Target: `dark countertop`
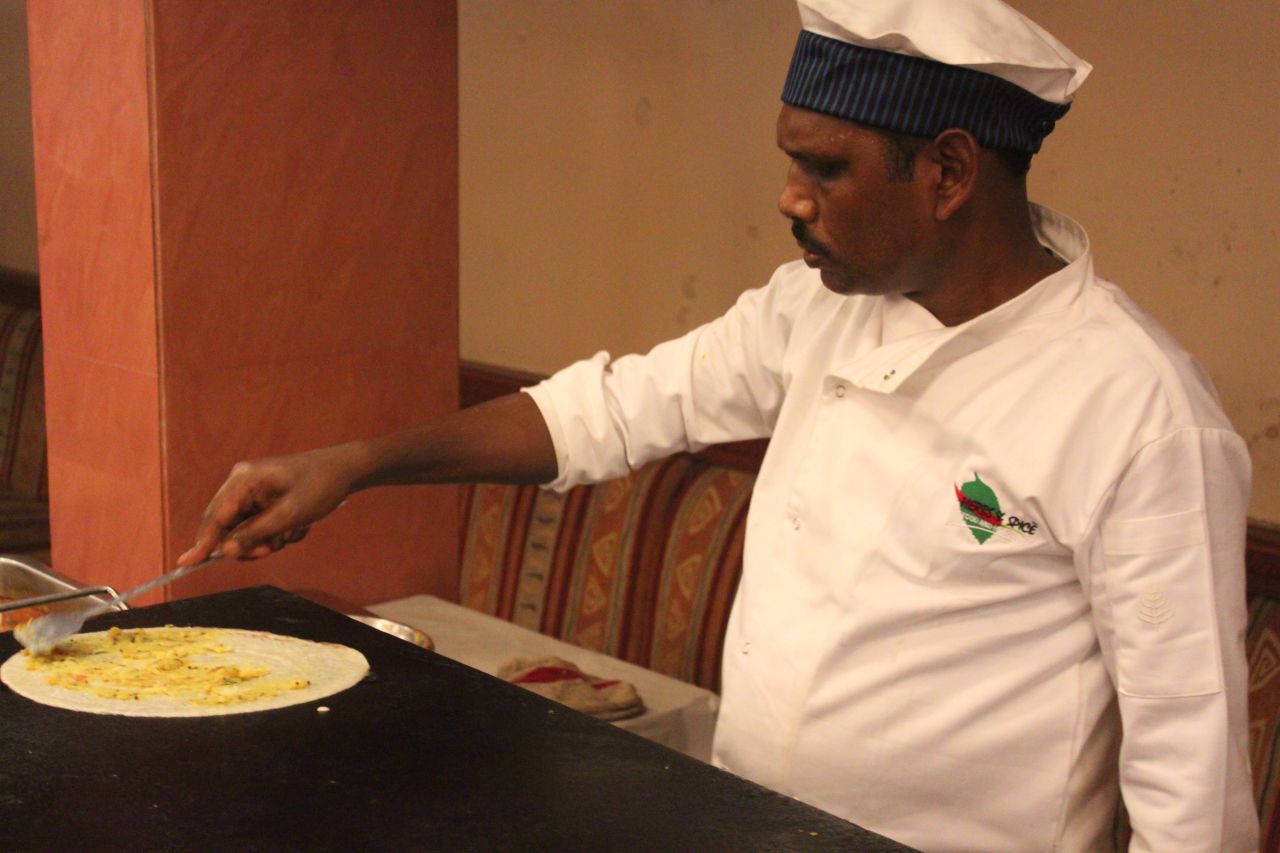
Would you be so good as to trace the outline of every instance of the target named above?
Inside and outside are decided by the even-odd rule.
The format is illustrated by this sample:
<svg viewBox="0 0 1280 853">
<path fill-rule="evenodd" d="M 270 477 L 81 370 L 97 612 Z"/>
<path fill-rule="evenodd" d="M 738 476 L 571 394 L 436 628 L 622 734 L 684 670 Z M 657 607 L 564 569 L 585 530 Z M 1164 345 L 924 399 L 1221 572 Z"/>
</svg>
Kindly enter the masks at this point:
<svg viewBox="0 0 1280 853">
<path fill-rule="evenodd" d="M 257 629 L 349 645 L 366 654 L 371 676 L 353 688 L 317 702 L 267 712 L 187 719 L 129 718 L 78 713 L 41 706 L 0 687 L 0 847 L 7 849 L 338 849 L 356 845 L 379 849 L 488 850 L 833 850 L 900 851 L 908 848 L 624 731 L 572 711 L 273 587 L 257 587 L 102 616 L 85 629 L 168 624 Z M 19 649 L 11 634 L 0 635 L 0 661 Z"/>
</svg>

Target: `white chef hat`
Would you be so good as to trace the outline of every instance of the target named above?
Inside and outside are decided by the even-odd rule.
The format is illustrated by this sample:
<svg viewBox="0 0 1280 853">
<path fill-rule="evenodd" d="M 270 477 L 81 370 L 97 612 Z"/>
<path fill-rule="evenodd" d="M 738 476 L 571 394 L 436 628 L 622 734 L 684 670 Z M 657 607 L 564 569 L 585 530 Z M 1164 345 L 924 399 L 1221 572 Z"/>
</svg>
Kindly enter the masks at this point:
<svg viewBox="0 0 1280 853">
<path fill-rule="evenodd" d="M 785 103 L 872 126 L 920 136 L 932 136 L 952 126 L 969 130 L 984 147 L 1035 153 L 1058 119 L 1065 114 L 1076 91 L 1092 68 L 1047 32 L 999 0 L 798 0 L 802 27 L 781 98 Z"/>
</svg>

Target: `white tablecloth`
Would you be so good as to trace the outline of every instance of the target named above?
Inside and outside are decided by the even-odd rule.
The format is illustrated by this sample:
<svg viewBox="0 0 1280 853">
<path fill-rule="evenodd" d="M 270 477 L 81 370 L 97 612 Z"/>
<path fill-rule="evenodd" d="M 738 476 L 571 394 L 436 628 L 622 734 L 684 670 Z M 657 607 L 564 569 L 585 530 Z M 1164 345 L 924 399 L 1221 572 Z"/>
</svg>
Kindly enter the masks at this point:
<svg viewBox="0 0 1280 853">
<path fill-rule="evenodd" d="M 719 698 L 710 691 L 594 651 L 590 651 L 433 596 L 417 595 L 366 607 L 371 613 L 415 627 L 430 636 L 437 652 L 486 673 L 495 674 L 501 666 L 518 656 L 558 656 L 573 663 L 587 673 L 605 678 L 625 680 L 635 685 L 647 709 L 639 716 L 614 722 L 618 726 L 707 762 L 710 757 L 712 736 Z"/>
</svg>

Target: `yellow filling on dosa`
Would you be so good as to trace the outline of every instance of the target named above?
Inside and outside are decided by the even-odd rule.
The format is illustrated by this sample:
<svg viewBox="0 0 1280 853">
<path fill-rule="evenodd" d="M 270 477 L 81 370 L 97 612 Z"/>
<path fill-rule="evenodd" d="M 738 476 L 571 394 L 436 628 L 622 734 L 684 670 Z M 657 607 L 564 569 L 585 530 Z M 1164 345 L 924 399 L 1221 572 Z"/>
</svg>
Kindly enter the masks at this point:
<svg viewBox="0 0 1280 853">
<path fill-rule="evenodd" d="M 46 673 L 45 681 L 50 685 L 114 700 L 143 701 L 157 697 L 182 700 L 194 705 L 222 705 L 257 701 L 309 686 L 309 680 L 296 677 L 273 677 L 266 666 L 237 663 L 235 651 L 219 639 L 223 633 L 217 629 L 168 627 L 160 628 L 128 629 L 112 628 L 100 634 L 78 635 L 63 642 L 48 656 L 28 655 L 26 669 Z"/>
</svg>

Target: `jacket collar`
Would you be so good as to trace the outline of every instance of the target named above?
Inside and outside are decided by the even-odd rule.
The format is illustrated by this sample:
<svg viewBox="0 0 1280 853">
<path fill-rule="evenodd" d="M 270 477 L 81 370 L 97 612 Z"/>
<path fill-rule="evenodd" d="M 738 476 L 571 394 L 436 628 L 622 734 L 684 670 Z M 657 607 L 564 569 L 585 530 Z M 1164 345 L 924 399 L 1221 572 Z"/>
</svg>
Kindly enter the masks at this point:
<svg viewBox="0 0 1280 853">
<path fill-rule="evenodd" d="M 954 358 L 1018 331 L 1053 324 L 1078 304 L 1086 286 L 1095 277 L 1087 234 L 1079 224 L 1062 214 L 1034 204 L 1029 207 L 1038 240 L 1068 265 L 1012 299 L 960 325 L 947 328 L 922 307 L 903 296 L 868 297 L 878 300 L 883 345 L 832 372 L 861 388 L 890 394 L 944 348 Z"/>
</svg>

